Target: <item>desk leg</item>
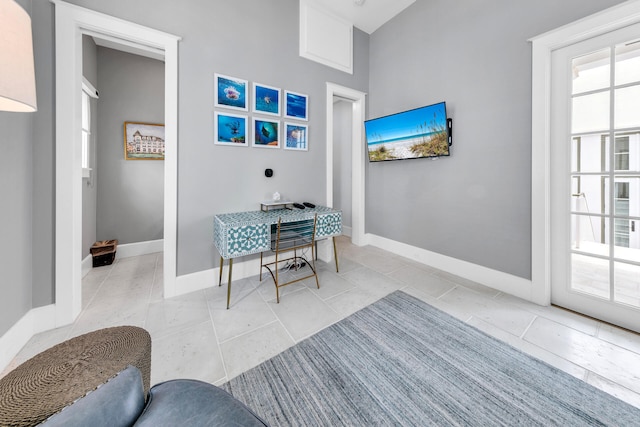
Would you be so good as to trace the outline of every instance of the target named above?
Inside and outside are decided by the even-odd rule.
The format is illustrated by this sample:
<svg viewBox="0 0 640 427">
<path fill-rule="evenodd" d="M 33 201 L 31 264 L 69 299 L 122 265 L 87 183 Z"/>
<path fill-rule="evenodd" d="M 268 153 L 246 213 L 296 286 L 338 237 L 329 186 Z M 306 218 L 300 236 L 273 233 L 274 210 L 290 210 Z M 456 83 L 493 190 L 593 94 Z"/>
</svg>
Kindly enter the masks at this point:
<svg viewBox="0 0 640 427">
<path fill-rule="evenodd" d="M 336 267 L 336 272 L 339 272 L 338 259 L 337 251 L 336 246 L 336 237 L 334 236 L 331 238 L 333 239 L 333 243 L 334 255 Z"/>
<path fill-rule="evenodd" d="M 227 301 L 227 309 L 229 309 L 230 302 L 231 284 L 232 274 L 232 270 L 233 258 L 230 258 L 229 261 L 229 267 L 228 282 Z"/>
<path fill-rule="evenodd" d="M 219 286 L 221 286 L 221 282 L 223 273 L 223 269 L 224 261 L 223 257 L 220 257 L 220 263 L 219 270 L 220 268 L 219 275 Z"/>
</svg>

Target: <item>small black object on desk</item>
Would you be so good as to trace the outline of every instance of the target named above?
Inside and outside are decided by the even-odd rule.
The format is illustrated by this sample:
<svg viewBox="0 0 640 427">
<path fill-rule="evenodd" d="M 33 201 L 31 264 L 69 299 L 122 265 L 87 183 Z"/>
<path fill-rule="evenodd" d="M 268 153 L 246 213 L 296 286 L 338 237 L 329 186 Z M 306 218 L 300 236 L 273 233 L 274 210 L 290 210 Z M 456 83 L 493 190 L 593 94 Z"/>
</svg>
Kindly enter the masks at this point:
<svg viewBox="0 0 640 427">
<path fill-rule="evenodd" d="M 293 203 L 293 206 L 299 209 L 305 209 L 305 206 L 303 204 L 297 203 Z"/>
<path fill-rule="evenodd" d="M 314 208 L 317 207 L 313 204 L 309 202 L 304 202 L 303 205 L 309 208 Z"/>
</svg>

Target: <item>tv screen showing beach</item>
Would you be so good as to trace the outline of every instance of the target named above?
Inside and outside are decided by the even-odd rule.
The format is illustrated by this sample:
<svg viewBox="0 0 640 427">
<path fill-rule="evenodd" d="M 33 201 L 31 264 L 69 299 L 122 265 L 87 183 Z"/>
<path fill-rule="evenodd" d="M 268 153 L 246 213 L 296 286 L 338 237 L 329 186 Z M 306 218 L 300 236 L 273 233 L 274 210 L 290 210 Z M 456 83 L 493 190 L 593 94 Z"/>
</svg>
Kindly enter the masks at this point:
<svg viewBox="0 0 640 427">
<path fill-rule="evenodd" d="M 440 103 L 365 121 L 365 131 L 369 158 L 371 162 L 419 158 L 449 156 L 449 149 L 447 125 L 446 104 Z"/>
</svg>

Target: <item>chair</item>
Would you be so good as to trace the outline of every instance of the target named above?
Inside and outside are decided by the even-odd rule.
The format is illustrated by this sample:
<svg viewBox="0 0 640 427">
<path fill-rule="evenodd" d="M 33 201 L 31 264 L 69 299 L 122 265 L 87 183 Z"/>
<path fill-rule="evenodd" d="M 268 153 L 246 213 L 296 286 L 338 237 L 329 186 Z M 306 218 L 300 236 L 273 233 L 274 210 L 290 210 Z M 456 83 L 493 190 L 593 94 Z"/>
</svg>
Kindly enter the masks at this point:
<svg viewBox="0 0 640 427">
<path fill-rule="evenodd" d="M 291 222 L 282 222 L 282 218 L 279 218 L 278 223 L 273 226 L 275 232 L 272 232 L 271 245 L 271 251 L 275 253 L 275 261 L 271 262 L 264 262 L 262 251 L 260 258 L 261 263 L 260 276 L 260 282 L 262 278 L 263 269 L 266 268 L 273 278 L 276 289 L 276 299 L 279 304 L 279 288 L 294 283 L 307 279 L 311 277 L 315 277 L 317 288 L 320 288 L 315 265 L 315 235 L 317 214 L 314 214 L 314 218 Z M 284 283 L 280 283 L 279 264 L 286 262 L 291 262 L 296 271 L 299 270 L 302 260 L 311 268 L 311 274 L 288 281 Z M 304 256 L 304 249 L 311 251 L 310 261 Z M 283 255 L 293 252 L 293 256 L 283 257 Z"/>
</svg>

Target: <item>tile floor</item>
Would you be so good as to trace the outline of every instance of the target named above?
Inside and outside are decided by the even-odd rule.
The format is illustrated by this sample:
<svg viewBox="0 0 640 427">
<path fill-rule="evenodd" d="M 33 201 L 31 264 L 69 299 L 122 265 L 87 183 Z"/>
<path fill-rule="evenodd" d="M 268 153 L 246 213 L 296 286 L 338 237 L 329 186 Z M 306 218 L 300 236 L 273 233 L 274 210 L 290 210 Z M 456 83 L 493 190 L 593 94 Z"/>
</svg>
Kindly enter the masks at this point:
<svg viewBox="0 0 640 427">
<path fill-rule="evenodd" d="M 145 327 L 152 335 L 152 384 L 171 378 L 196 378 L 219 385 L 389 293 L 401 289 L 504 341 L 640 408 L 640 335 L 555 307 L 542 307 L 372 247 L 355 247 L 344 236 L 338 239 L 340 274 L 336 273 L 334 264 L 318 263 L 321 288 L 316 290 L 315 282 L 309 280 L 281 288 L 281 304 L 275 303 L 275 290 L 269 276 L 259 283 L 258 276 L 234 281 L 231 310 L 226 310 L 226 285 L 206 289 L 166 300 L 162 299 L 162 255 L 154 254 L 117 260 L 113 265 L 94 269 L 83 280 L 83 311 L 74 324 L 39 334 L 32 338 L 7 368 L 4 373 L 39 352 L 66 339 L 98 328 L 126 324 Z"/>
</svg>

